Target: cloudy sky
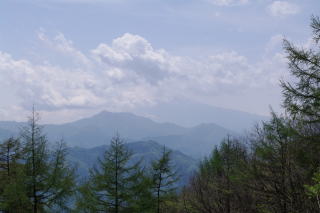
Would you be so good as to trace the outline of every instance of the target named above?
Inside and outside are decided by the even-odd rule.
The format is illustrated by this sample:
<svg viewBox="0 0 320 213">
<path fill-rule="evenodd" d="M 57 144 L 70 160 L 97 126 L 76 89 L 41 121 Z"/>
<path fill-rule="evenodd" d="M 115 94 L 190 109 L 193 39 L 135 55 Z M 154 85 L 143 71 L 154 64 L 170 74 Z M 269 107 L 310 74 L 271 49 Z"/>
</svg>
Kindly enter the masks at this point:
<svg viewBox="0 0 320 213">
<path fill-rule="evenodd" d="M 309 25 L 311 15 L 320 15 L 320 0 L 291 0 L 284 1 L 262 0 L 2 0 L 0 4 L 0 98 L 0 120 L 24 120 L 33 103 L 41 111 L 44 121 L 59 123 L 90 115 L 103 110 L 137 112 L 141 107 L 168 104 L 172 101 L 182 100 L 265 115 L 269 114 L 270 106 L 280 112 L 281 94 L 279 79 L 290 80 L 281 41 L 286 38 L 295 43 L 307 47 L 311 44 L 312 35 Z"/>
</svg>

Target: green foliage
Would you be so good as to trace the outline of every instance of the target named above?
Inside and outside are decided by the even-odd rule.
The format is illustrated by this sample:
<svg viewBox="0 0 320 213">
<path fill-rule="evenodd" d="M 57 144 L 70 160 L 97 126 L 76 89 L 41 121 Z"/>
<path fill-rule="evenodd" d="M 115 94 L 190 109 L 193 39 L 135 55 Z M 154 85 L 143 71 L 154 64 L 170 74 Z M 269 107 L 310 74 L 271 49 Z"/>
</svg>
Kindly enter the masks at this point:
<svg viewBox="0 0 320 213">
<path fill-rule="evenodd" d="M 313 177 L 312 179 L 314 183 L 312 184 L 314 185 L 305 185 L 306 191 L 307 189 L 307 194 L 312 198 L 316 198 L 317 204 L 320 211 L 320 172 L 316 172 Z"/>
<path fill-rule="evenodd" d="M 316 173 L 315 174 L 313 178 L 312 178 L 315 184 L 313 185 L 305 185 L 306 189 L 308 190 L 308 194 L 311 196 L 319 196 L 320 194 L 320 173 L 318 172 Z"/>
<path fill-rule="evenodd" d="M 254 202 L 252 190 L 245 184 L 248 180 L 247 170 L 248 164 L 248 154 L 245 146 L 235 139 L 228 138 L 223 141 L 220 146 L 215 148 L 210 156 L 206 158 L 200 163 L 199 170 L 191 180 L 190 184 L 184 190 L 182 194 L 183 198 L 183 205 L 187 212 L 254 212 L 253 202 Z"/>
<path fill-rule="evenodd" d="M 14 176 L 11 176 L 10 181 L 6 183 L 2 195 L 4 201 L 1 206 L 0 204 L 0 209 L 2 209 L 6 212 L 10 212 L 27 213 L 32 212 L 31 203 L 28 197 L 27 198 L 25 183 L 24 185 L 25 175 L 23 171 L 23 168 L 18 168 L 20 169 L 17 169 Z"/>
<path fill-rule="evenodd" d="M 302 210 L 304 206 L 310 205 L 305 202 L 306 198 L 302 184 L 305 178 L 304 169 L 299 166 L 296 153 L 300 152 L 297 142 L 297 136 L 291 125 L 292 121 L 290 119 L 278 116 L 274 113 L 272 113 L 271 121 L 263 123 L 262 127 L 256 130 L 256 134 L 252 139 L 252 146 L 253 154 L 249 173 L 252 177 L 253 181 L 250 185 L 254 188 L 258 195 L 258 202 L 262 210 L 273 212 L 277 211 L 286 212 L 298 212 Z"/>
<path fill-rule="evenodd" d="M 98 166 L 91 170 L 89 179 L 80 189 L 80 195 L 78 199 L 77 204 L 79 211 L 90 212 L 129 212 L 133 212 L 144 204 L 140 196 L 146 193 L 143 189 L 142 185 L 145 181 L 138 163 L 132 166 L 129 165 L 129 161 L 132 155 L 132 153 L 125 147 L 123 142 L 118 135 L 112 139 L 110 148 L 104 154 L 103 159 L 99 159 Z"/>
<path fill-rule="evenodd" d="M 38 125 L 39 116 L 34 110 L 27 125 L 23 130 L 21 137 L 24 144 L 24 162 L 25 160 L 24 168 L 26 176 L 24 183 L 27 191 L 27 195 L 31 201 L 33 213 L 46 211 L 49 209 L 59 209 L 63 210 L 68 209 L 67 202 L 70 197 L 74 192 L 74 187 L 75 171 L 66 161 L 66 156 L 67 152 L 65 144 L 62 142 L 57 143 L 57 146 L 53 149 L 49 149 L 47 142 L 46 136 L 43 134 L 41 126 Z"/>
<path fill-rule="evenodd" d="M 25 179 L 25 175 L 23 166 L 21 163 L 23 153 L 20 141 L 18 139 L 10 138 L 4 141 L 0 146 L 0 210 L 7 212 L 26 212 L 30 211 L 30 202 L 26 195 L 26 189 L 23 180 Z"/>
<path fill-rule="evenodd" d="M 50 212 L 59 212 L 67 209 L 68 202 L 74 191 L 74 170 L 66 161 L 66 148 L 63 142 L 58 143 L 56 148 L 49 148 L 47 142 L 46 138 L 37 122 L 38 122 L 37 114 L 33 111 L 28 124 L 23 130 L 20 137 L 21 141 L 16 139 L 11 138 L 0 145 L 0 173 L 1 177 L 0 182 L 0 208 L 7 212 Z"/>
<path fill-rule="evenodd" d="M 312 21 L 311 26 L 313 30 L 314 34 L 314 38 L 315 44 L 313 48 L 306 49 L 304 48 L 298 48 L 285 39 L 284 44 L 284 48 L 287 54 L 287 57 L 289 61 L 289 67 L 291 73 L 297 80 L 294 84 L 282 81 L 281 85 L 283 89 L 284 103 L 285 108 L 291 115 L 312 123 L 316 123 L 320 121 L 320 51 L 319 47 L 320 29 L 320 21 L 318 17 L 312 17 Z"/>
<path fill-rule="evenodd" d="M 152 187 L 153 195 L 155 198 L 155 211 L 159 213 L 160 212 L 164 212 L 163 208 L 164 209 L 166 205 L 166 203 L 175 197 L 176 186 L 175 185 L 179 178 L 176 171 L 175 172 L 172 164 L 170 154 L 171 156 L 171 151 L 166 150 L 165 146 L 163 149 L 162 155 L 159 159 L 152 162 L 152 169 L 151 173 L 152 177 Z"/>
</svg>

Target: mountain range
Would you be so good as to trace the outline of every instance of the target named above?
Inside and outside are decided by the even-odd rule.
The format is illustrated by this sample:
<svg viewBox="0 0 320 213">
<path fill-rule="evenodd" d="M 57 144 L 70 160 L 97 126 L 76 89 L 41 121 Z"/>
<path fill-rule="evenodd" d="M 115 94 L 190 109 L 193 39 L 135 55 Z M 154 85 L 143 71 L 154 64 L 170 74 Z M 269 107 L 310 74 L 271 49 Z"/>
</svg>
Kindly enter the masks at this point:
<svg viewBox="0 0 320 213">
<path fill-rule="evenodd" d="M 72 122 L 61 124 L 45 124 L 44 129 L 49 141 L 57 141 L 63 139 L 67 143 L 69 147 L 74 147 L 91 148 L 103 145 L 108 145 L 110 140 L 115 134 L 119 133 L 122 138 L 127 142 L 142 141 L 155 141 L 170 148 L 180 151 L 195 158 L 200 158 L 210 153 L 214 146 L 219 144 L 227 135 L 239 135 L 239 128 L 227 128 L 215 123 L 204 123 L 189 127 L 182 126 L 172 123 L 155 121 L 149 118 L 125 112 L 113 112 L 103 111 L 95 115 Z M 224 109 L 215 109 L 210 111 L 219 116 L 222 121 L 224 116 L 226 120 L 232 120 L 232 116 L 236 121 L 240 116 L 245 128 L 251 122 L 256 122 L 259 117 L 246 113 L 231 111 Z M 10 121 L 0 121 L 0 140 L 11 136 L 19 135 L 19 130 L 25 123 Z M 202 106 L 204 111 L 209 110 Z M 185 109 L 179 110 L 187 112 Z"/>
<path fill-rule="evenodd" d="M 249 130 L 257 123 L 263 120 L 268 120 L 270 117 L 247 112 L 237 110 L 224 108 L 188 100 L 181 98 L 155 105 L 141 107 L 134 112 L 136 114 L 146 116 L 150 116 L 154 120 L 160 122 L 169 121 L 182 126 L 191 127 L 198 125 L 202 123 L 213 123 L 228 129 L 230 129 L 241 134 L 244 131 Z"/>
<path fill-rule="evenodd" d="M 215 124 L 201 124 L 194 127 L 184 127 L 171 123 L 159 123 L 147 118 L 128 113 L 116 113 L 104 111 L 91 117 L 68 123 L 56 125 L 50 124 L 44 125 L 44 129 L 49 141 L 57 141 L 63 139 L 71 147 L 76 147 L 90 148 L 103 145 L 107 145 L 113 136 L 118 133 L 127 142 L 152 140 L 169 147 L 183 152 L 196 158 L 209 154 L 215 145 L 219 144 L 221 140 L 229 134 L 234 135 L 238 133 Z M 0 140 L 18 134 L 19 130 L 25 123 L 6 121 L 0 122 Z"/>
<path fill-rule="evenodd" d="M 167 122 L 157 122 L 152 119 L 130 113 L 119 113 L 104 111 L 90 117 L 67 123 L 61 124 L 47 124 L 43 125 L 43 130 L 50 142 L 58 141 L 62 139 L 67 143 L 69 152 L 68 158 L 70 162 L 77 165 L 77 171 L 80 178 L 86 177 L 89 173 L 89 169 L 95 166 L 99 157 L 101 157 L 108 146 L 112 137 L 118 134 L 123 138 L 128 148 L 132 151 L 133 155 L 130 163 L 141 161 L 142 166 L 148 168 L 153 160 L 158 159 L 161 155 L 163 149 L 163 145 L 172 150 L 172 161 L 177 171 L 181 178 L 179 184 L 182 185 L 187 182 L 191 174 L 197 167 L 199 160 L 204 156 L 210 154 L 211 150 L 223 140 L 228 135 L 238 136 L 241 125 L 236 124 L 233 128 L 230 129 L 214 123 L 203 123 L 191 127 L 187 127 Z M 5 121 L 0 121 L 0 140 L 13 136 L 18 136 L 21 129 L 27 124 L 23 122 Z M 230 111 L 228 116 L 228 110 L 215 110 L 214 114 L 218 114 L 231 120 L 233 115 L 236 119 L 241 117 L 245 128 L 250 122 L 254 122 L 260 117 L 251 117 L 244 113 Z"/>
</svg>

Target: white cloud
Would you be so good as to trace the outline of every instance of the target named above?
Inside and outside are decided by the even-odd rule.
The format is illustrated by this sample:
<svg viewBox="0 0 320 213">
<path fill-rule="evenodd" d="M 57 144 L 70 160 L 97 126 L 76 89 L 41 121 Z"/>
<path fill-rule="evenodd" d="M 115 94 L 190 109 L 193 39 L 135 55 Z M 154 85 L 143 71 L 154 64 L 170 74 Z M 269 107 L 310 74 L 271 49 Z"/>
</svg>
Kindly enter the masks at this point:
<svg viewBox="0 0 320 213">
<path fill-rule="evenodd" d="M 227 6 L 240 5 L 245 4 L 249 2 L 249 0 L 206 0 L 209 2 L 214 5 L 223 6 Z"/>
<path fill-rule="evenodd" d="M 265 59 L 258 63 L 250 63 L 247 58 L 233 51 L 216 54 L 200 60 L 172 55 L 162 49 L 154 49 L 150 43 L 142 37 L 137 35 L 127 34 L 113 40 L 111 44 L 102 43 L 88 54 L 83 53 L 75 48 L 72 43 L 61 34 L 51 39 L 41 32 L 38 37 L 53 51 L 58 51 L 62 57 L 68 56 L 75 59 L 71 68 L 60 65 L 53 65 L 49 63 L 41 64 L 35 64 L 27 60 L 16 60 L 9 54 L 0 52 L 0 85 L 11 88 L 20 101 L 20 106 L 28 111 L 33 103 L 41 110 L 46 111 L 48 115 L 50 111 L 59 111 L 63 115 L 67 109 L 89 111 L 96 109 L 106 109 L 114 111 L 126 111 L 144 105 L 150 105 L 182 97 L 190 99 L 205 100 L 211 99 L 216 95 L 240 95 L 249 90 L 260 88 L 267 88 L 278 84 L 278 80 L 286 71 L 285 61 L 280 54 L 271 59 Z"/>
<path fill-rule="evenodd" d="M 110 47 L 106 44 L 100 44 L 96 49 L 92 50 L 92 52 L 96 59 L 103 65 L 111 66 L 111 67 L 119 69 L 126 73 L 127 76 L 131 76 L 135 75 L 151 84 L 156 84 L 161 81 L 168 77 L 170 73 L 174 72 L 174 64 L 169 63 L 172 62 L 174 57 L 171 56 L 163 50 L 154 50 L 150 43 L 142 37 L 136 35 L 128 34 L 124 34 L 123 36 L 114 40 Z M 121 75 L 124 77 L 125 75 Z"/>
<path fill-rule="evenodd" d="M 291 15 L 297 14 L 300 10 L 299 6 L 293 3 L 291 3 L 287 1 L 274 1 L 273 3 L 269 5 L 267 9 L 269 13 L 273 16 L 279 17 Z"/>
</svg>

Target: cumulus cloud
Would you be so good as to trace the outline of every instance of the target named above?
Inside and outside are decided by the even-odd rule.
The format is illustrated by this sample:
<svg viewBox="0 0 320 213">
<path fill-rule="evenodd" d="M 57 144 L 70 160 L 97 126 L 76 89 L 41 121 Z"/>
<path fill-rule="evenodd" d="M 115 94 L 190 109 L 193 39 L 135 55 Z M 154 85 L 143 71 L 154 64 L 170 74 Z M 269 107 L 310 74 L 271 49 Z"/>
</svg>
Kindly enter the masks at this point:
<svg viewBox="0 0 320 213">
<path fill-rule="evenodd" d="M 4 84 L 14 84 L 18 95 L 23 99 L 23 104 L 26 105 L 32 101 L 39 106 L 44 106 L 48 108 L 57 107 L 67 107 L 84 106 L 90 103 L 97 103 L 99 102 L 94 95 L 87 90 L 93 83 L 93 80 L 91 75 L 78 69 L 76 72 L 51 65 L 35 65 L 26 60 L 14 60 L 11 55 L 4 53 L 0 53 L 0 70 Z"/>
<path fill-rule="evenodd" d="M 173 70 L 170 63 L 172 61 L 170 56 L 163 50 L 154 50 L 150 43 L 142 37 L 135 35 L 130 34 L 126 33 L 121 37 L 114 40 L 110 47 L 106 44 L 100 44 L 96 49 L 92 50 L 92 52 L 96 59 L 103 65 L 111 66 L 117 69 L 119 69 L 126 73 L 126 76 L 131 76 L 136 75 L 140 78 L 145 80 L 149 83 L 156 84 L 168 77 L 170 73 Z M 121 76 L 125 77 L 122 72 Z"/>
<path fill-rule="evenodd" d="M 291 3 L 287 1 L 275 1 L 269 5 L 267 9 L 269 13 L 273 16 L 280 17 L 297 14 L 300 10 L 299 6 L 293 3 Z"/>
<path fill-rule="evenodd" d="M 81 63 L 84 65 L 90 65 L 90 62 L 88 58 L 80 51 L 75 48 L 72 41 L 65 38 L 65 36 L 61 33 L 59 33 L 52 39 L 48 37 L 43 29 L 41 29 L 38 33 L 38 37 L 40 41 L 41 41 L 50 48 L 54 49 L 60 53 L 61 53 L 74 59 L 76 63 Z"/>
<path fill-rule="evenodd" d="M 145 105 L 151 105 L 181 97 L 192 99 L 206 99 L 211 98 L 215 95 L 232 94 L 241 94 L 251 89 L 273 86 L 278 84 L 278 79 L 286 72 L 285 65 L 285 58 L 280 54 L 271 59 L 265 59 L 258 63 L 250 63 L 247 58 L 233 51 L 212 55 L 200 60 L 187 57 L 175 56 L 162 49 L 156 49 L 143 37 L 127 33 L 120 37 L 113 40 L 111 44 L 102 43 L 86 54 L 76 49 L 71 41 L 66 39 L 62 33 L 52 38 L 40 32 L 38 38 L 54 51 L 61 53 L 62 58 L 66 55 L 75 59 L 72 68 L 57 64 L 53 65 L 49 63 L 41 64 L 36 64 L 24 59 L 20 60 L 16 59 L 7 53 L 0 52 L 0 83 L 9 86 L 14 85 L 14 91 L 21 101 L 21 106 L 27 110 L 33 102 L 40 109 L 48 112 L 67 109 L 86 110 L 100 109 L 104 108 L 115 111 L 120 111 Z"/>
</svg>

